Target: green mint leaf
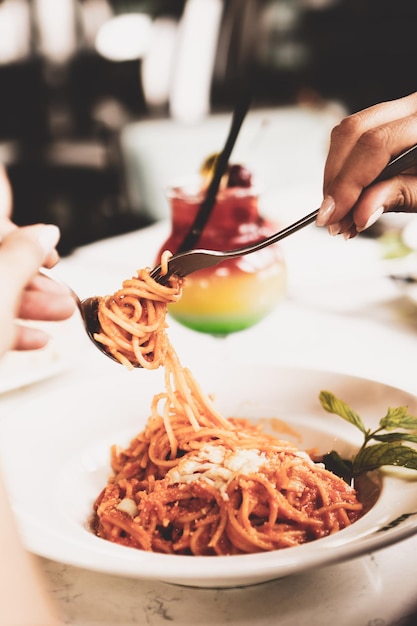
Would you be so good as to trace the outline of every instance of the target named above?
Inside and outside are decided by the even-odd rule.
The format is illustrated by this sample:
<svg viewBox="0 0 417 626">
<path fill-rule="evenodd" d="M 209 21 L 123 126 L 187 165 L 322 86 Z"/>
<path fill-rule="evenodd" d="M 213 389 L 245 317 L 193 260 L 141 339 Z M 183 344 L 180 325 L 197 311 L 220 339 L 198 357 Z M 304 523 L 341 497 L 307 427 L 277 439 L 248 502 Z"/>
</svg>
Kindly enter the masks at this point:
<svg viewBox="0 0 417 626">
<path fill-rule="evenodd" d="M 408 407 L 399 407 L 395 408 L 389 408 L 387 413 L 385 417 L 380 420 L 380 425 L 381 429 L 390 430 L 400 428 L 408 430 L 417 430 L 417 417 L 408 414 Z"/>
<path fill-rule="evenodd" d="M 352 462 L 344 459 L 339 455 L 339 453 L 334 450 L 324 455 L 323 456 L 322 461 L 326 469 L 330 471 L 341 478 L 346 482 L 350 484 L 352 480 L 353 476 L 352 467 Z"/>
<path fill-rule="evenodd" d="M 386 465 L 406 467 L 407 468 L 417 470 L 417 451 L 407 446 L 397 443 L 379 443 L 361 449 L 355 457 L 353 465 L 353 474 L 357 475 L 362 472 L 371 471 Z"/>
<path fill-rule="evenodd" d="M 319 399 L 324 409 L 327 411 L 338 415 L 361 430 L 365 435 L 367 431 L 360 416 L 350 408 L 348 404 L 337 398 L 335 395 L 328 391 L 322 390 L 319 395 Z"/>
<path fill-rule="evenodd" d="M 406 441 L 410 442 L 417 443 L 417 435 L 401 432 L 397 432 L 393 433 L 373 434 L 373 439 L 382 442 L 393 442 Z"/>
</svg>

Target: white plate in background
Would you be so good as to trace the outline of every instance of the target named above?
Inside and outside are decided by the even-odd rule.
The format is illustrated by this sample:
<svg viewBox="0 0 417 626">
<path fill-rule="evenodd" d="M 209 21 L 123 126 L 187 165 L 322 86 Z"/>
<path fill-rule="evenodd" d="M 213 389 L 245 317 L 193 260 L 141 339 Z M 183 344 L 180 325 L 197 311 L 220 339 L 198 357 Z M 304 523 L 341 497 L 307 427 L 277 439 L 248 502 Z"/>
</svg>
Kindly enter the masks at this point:
<svg viewBox="0 0 417 626">
<path fill-rule="evenodd" d="M 76 315 L 72 318 L 63 322 L 37 323 L 37 327 L 42 327 L 50 337 L 48 344 L 43 348 L 38 350 L 8 352 L 0 361 L 0 393 L 8 392 L 43 380 L 58 374 L 72 366 L 76 359 L 80 357 L 88 344 L 80 321 Z"/>
</svg>

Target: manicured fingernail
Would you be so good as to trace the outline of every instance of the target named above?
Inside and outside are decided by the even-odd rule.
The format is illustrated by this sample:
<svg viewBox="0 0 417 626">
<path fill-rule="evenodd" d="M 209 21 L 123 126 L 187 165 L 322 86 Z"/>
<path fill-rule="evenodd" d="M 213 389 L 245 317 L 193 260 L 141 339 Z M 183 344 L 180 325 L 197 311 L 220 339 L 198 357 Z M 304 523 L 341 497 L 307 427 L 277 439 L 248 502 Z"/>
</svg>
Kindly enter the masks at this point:
<svg viewBox="0 0 417 626">
<path fill-rule="evenodd" d="M 355 225 L 352 225 L 347 231 L 343 233 L 343 237 L 346 241 L 355 238 L 358 234 L 358 232 Z"/>
<path fill-rule="evenodd" d="M 317 216 L 316 221 L 317 226 L 325 226 L 328 222 L 335 210 L 335 204 L 334 199 L 330 196 L 326 196 L 323 200 Z"/>
<path fill-rule="evenodd" d="M 339 223 L 337 223 L 329 226 L 328 227 L 328 231 L 330 235 L 334 236 L 338 235 L 341 231 L 341 227 Z"/>
<path fill-rule="evenodd" d="M 356 228 L 358 232 L 363 232 L 361 231 L 365 230 L 374 224 L 384 212 L 384 207 L 380 207 L 372 213 L 369 217 L 365 225 L 362 227 L 357 226 Z"/>
<path fill-rule="evenodd" d="M 41 225 L 37 225 L 33 227 L 33 233 L 39 243 L 40 243 L 46 255 L 56 247 L 60 237 L 60 232 L 59 228 L 55 225 L 51 224 L 43 224 Z"/>
</svg>

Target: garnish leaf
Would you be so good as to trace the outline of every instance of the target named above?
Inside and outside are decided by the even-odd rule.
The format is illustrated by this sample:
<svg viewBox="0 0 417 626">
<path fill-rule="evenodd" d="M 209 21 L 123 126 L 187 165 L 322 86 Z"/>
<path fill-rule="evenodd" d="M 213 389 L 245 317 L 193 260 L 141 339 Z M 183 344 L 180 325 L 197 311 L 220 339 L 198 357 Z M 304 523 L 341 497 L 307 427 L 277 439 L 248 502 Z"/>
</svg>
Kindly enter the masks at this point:
<svg viewBox="0 0 417 626">
<path fill-rule="evenodd" d="M 354 475 L 367 471 L 371 471 L 376 469 L 385 465 L 400 466 L 412 469 L 417 470 L 417 451 L 407 446 L 396 443 L 381 443 L 362 448 L 357 454 L 354 459 L 353 466 L 353 471 Z"/>
<path fill-rule="evenodd" d="M 373 439 L 382 442 L 391 442 L 406 441 L 414 443 L 417 443 L 417 435 L 408 433 L 400 432 L 394 432 L 396 433 L 373 434 Z"/>
<path fill-rule="evenodd" d="M 343 459 L 339 454 L 339 453 L 334 450 L 322 456 L 322 461 L 327 469 L 344 480 L 348 483 L 351 483 L 353 470 L 351 461 Z"/>
<path fill-rule="evenodd" d="M 319 399 L 324 409 L 327 411 L 338 415 L 361 430 L 365 435 L 367 431 L 360 416 L 350 408 L 348 404 L 336 397 L 335 395 L 328 391 L 321 391 L 319 395 Z"/>
<path fill-rule="evenodd" d="M 347 403 L 334 396 L 331 392 L 321 391 L 319 397 L 321 404 L 326 411 L 335 413 L 359 429 L 364 437 L 363 443 L 356 455 L 349 461 L 340 458 L 338 454 L 333 451 L 322 457 L 326 467 L 343 478 L 348 482 L 361 473 L 374 470 L 387 465 L 405 467 L 409 469 L 417 470 L 417 448 L 403 445 L 405 441 L 417 445 L 417 417 L 408 414 L 408 407 L 402 406 L 395 408 L 389 408 L 385 416 L 380 419 L 378 427 L 374 430 L 366 429 L 361 417 L 349 407 Z M 372 439 L 378 443 L 370 445 Z M 336 470 L 330 469 L 333 464 Z"/>
<path fill-rule="evenodd" d="M 417 418 L 408 414 L 408 407 L 399 407 L 397 408 L 389 408 L 387 413 L 385 417 L 380 420 L 380 428 L 387 430 L 392 430 L 396 428 L 401 428 L 411 430 L 417 430 Z"/>
</svg>

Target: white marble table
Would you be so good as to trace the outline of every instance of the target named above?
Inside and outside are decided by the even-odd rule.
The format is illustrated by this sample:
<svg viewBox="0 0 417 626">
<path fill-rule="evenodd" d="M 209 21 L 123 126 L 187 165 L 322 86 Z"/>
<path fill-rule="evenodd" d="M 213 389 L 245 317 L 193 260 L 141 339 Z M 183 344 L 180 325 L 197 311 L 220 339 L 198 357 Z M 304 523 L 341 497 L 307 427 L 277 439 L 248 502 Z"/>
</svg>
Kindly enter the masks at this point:
<svg viewBox="0 0 417 626">
<path fill-rule="evenodd" d="M 36 557 L 66 624 L 73 626 L 191 625 L 312 626 L 327 626 L 336 623 L 340 626 L 404 626 L 417 607 L 417 536 L 393 546 L 351 561 L 255 586 L 238 589 L 197 589 L 97 573 Z M 383 276 L 393 270 L 393 264 L 381 261 L 379 246 L 366 238 L 346 242 L 340 238 L 331 238 L 322 230 L 311 226 L 283 243 L 289 274 L 288 296 L 270 317 L 254 328 L 225 340 L 227 359 L 246 362 L 301 365 L 363 376 L 401 387 L 417 395 L 417 305 L 406 297 L 398 286 Z M 93 293 L 108 293 L 117 288 L 121 280 L 141 266 L 151 263 L 159 243 L 164 238 L 168 225 L 162 222 L 143 230 L 90 245 L 78 250 L 60 263 L 56 272 L 83 296 Z M 109 363 L 93 347 L 84 343 L 80 321 L 70 320 L 71 340 L 82 344 L 80 357 L 56 376 L 0 394 L 0 420 L 22 403 L 96 373 L 107 371 Z M 188 354 L 192 364 L 196 342 L 207 358 L 216 358 L 216 342 L 211 338 L 194 334 L 170 322 L 172 344 L 182 346 L 182 361 L 187 364 Z M 69 333 L 65 323 L 61 333 Z"/>
</svg>

